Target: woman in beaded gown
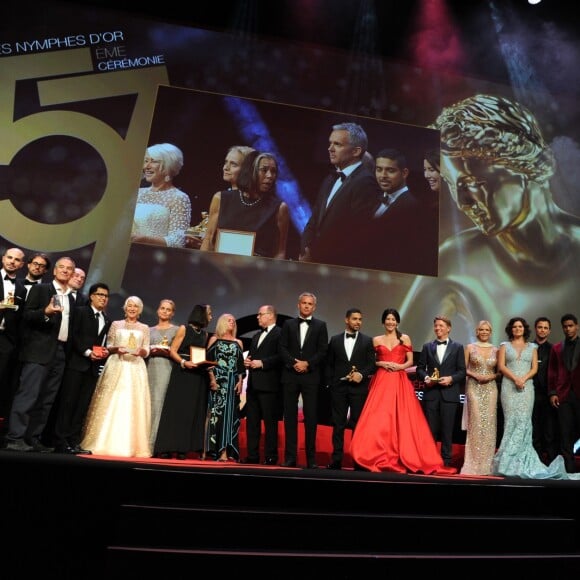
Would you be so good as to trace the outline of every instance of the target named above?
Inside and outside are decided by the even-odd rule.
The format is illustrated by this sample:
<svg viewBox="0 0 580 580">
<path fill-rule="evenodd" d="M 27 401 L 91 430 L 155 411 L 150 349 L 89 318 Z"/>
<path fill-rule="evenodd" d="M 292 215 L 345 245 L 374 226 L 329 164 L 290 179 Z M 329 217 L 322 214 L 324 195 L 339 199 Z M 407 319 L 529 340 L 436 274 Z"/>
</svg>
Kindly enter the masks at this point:
<svg viewBox="0 0 580 580">
<path fill-rule="evenodd" d="M 216 334 L 210 338 L 208 345 L 208 359 L 218 362 L 210 371 L 210 391 L 208 405 L 207 425 L 205 439 L 205 453 L 216 457 L 218 461 L 239 460 L 238 436 L 240 424 L 240 397 L 242 392 L 243 380 L 246 373 L 243 356 L 243 344 L 241 340 L 236 338 L 237 328 L 235 317 L 227 312 L 220 316 L 216 325 Z"/>
<path fill-rule="evenodd" d="M 191 226 L 191 201 L 187 194 L 182 191 L 173 184 L 173 180 L 179 173 L 183 165 L 183 155 L 180 149 L 170 143 L 164 143 L 151 146 L 147 148 L 143 167 L 143 177 L 151 185 L 139 189 L 134 219 L 131 241 L 135 243 L 141 243 L 172 247 L 186 247 L 186 230 Z"/>
<path fill-rule="evenodd" d="M 509 341 L 501 343 L 498 354 L 498 370 L 502 373 L 501 400 L 504 416 L 504 428 L 501 444 L 493 460 L 493 473 L 498 475 L 534 479 L 580 479 L 580 474 L 570 474 L 566 472 L 564 458 L 559 454 L 547 467 L 541 460 L 533 446 L 532 435 L 532 415 L 534 399 L 534 388 L 532 378 L 536 374 L 538 365 L 537 344 L 529 342 L 530 328 L 526 320 L 520 317 L 512 317 L 505 328 Z"/>
<path fill-rule="evenodd" d="M 147 360 L 147 367 L 151 399 L 151 424 L 150 445 L 152 450 L 154 449 L 159 421 L 172 369 L 174 363 L 170 357 L 170 347 L 179 327 L 171 322 L 175 312 L 175 304 L 173 300 L 164 299 L 160 301 L 157 311 L 158 323 L 150 328 L 150 354 Z"/>
<path fill-rule="evenodd" d="M 386 472 L 440 474 L 450 475 L 456 473 L 456 468 L 445 466 L 411 382 L 405 370 L 413 364 L 413 350 L 409 336 L 400 332 L 397 327 L 400 321 L 399 313 L 394 308 L 388 308 L 383 313 L 381 320 L 385 328 L 385 334 L 372 338 L 377 357 L 376 364 L 378 368 L 370 383 L 368 396 L 351 440 L 351 454 L 356 466 L 372 472 Z"/>
<path fill-rule="evenodd" d="M 189 315 L 187 324 L 180 326 L 171 345 L 170 357 L 174 361 L 162 410 L 154 448 L 155 455 L 163 459 L 170 459 L 175 452 L 177 459 L 186 460 L 188 452 L 202 453 L 206 417 L 209 383 L 207 367 L 194 364 L 190 359 L 190 346 L 206 348 L 208 337 L 207 327 L 212 317 L 211 307 L 206 304 L 196 304 Z"/>
<path fill-rule="evenodd" d="M 143 303 L 138 296 L 129 296 L 124 303 L 125 319 L 112 322 L 107 338 L 107 348 L 110 354 L 99 379 L 88 410 L 81 447 L 90 451 L 96 455 L 131 457 L 151 457 L 151 451 L 149 442 L 151 409 L 149 386 L 145 359 L 149 354 L 150 341 L 149 326 L 138 321 L 143 309 Z"/>
<path fill-rule="evenodd" d="M 465 390 L 464 417 L 465 423 L 464 427 L 467 431 L 464 454 L 464 462 L 460 473 L 464 475 L 490 475 L 492 471 L 492 461 L 496 450 L 497 436 L 497 414 L 498 390 L 496 381 L 500 375 L 497 372 L 497 359 L 498 347 L 489 342 L 492 331 L 491 323 L 486 320 L 481 320 L 475 330 L 477 341 L 469 344 L 465 348 L 465 353 L 467 377 Z"/>
<path fill-rule="evenodd" d="M 200 250 L 215 251 L 216 245 L 216 234 L 218 229 L 230 229 L 256 233 L 253 255 L 285 259 L 289 224 L 289 212 L 287 204 L 276 196 L 275 191 L 278 169 L 277 161 L 272 154 L 251 151 L 244 158 L 237 181 L 238 189 L 232 189 L 216 193 L 211 201 L 208 229 Z"/>
</svg>

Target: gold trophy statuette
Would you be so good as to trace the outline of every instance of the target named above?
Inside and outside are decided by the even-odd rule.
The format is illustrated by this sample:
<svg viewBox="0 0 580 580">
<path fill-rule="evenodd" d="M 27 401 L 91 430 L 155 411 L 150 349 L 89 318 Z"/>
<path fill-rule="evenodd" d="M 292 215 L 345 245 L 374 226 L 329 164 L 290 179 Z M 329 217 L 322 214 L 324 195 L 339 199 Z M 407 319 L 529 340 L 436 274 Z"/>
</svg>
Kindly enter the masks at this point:
<svg viewBox="0 0 580 580">
<path fill-rule="evenodd" d="M 169 342 L 167 336 L 163 336 L 161 342 L 161 346 L 167 347 L 169 344 Z"/>
<path fill-rule="evenodd" d="M 438 382 L 440 378 L 439 368 L 435 368 L 431 376 L 430 377 L 431 381 Z"/>
<path fill-rule="evenodd" d="M 357 370 L 356 366 L 353 365 L 349 373 L 340 379 L 340 380 L 344 380 L 349 381 L 351 380 L 354 373 L 358 371 Z"/>
<path fill-rule="evenodd" d="M 4 300 L 4 304 L 8 306 L 13 306 L 14 304 L 14 293 L 12 292 L 7 292 L 7 294 Z"/>
<path fill-rule="evenodd" d="M 133 332 L 130 332 L 130 334 L 128 340 L 128 348 L 131 350 L 136 350 L 137 346 L 137 343 L 136 338 Z"/>
</svg>

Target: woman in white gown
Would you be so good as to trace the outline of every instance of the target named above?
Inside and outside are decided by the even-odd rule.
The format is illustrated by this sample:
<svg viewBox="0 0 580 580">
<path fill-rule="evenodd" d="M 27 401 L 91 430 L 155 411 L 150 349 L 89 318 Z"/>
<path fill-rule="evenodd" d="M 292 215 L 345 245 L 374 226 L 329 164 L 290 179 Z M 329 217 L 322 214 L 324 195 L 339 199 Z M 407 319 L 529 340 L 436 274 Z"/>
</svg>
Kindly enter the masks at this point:
<svg viewBox="0 0 580 580">
<path fill-rule="evenodd" d="M 144 359 L 149 355 L 150 345 L 150 327 L 137 321 L 143 309 L 143 302 L 137 296 L 129 296 L 124 303 L 125 319 L 113 321 L 107 339 L 107 347 L 110 353 L 96 387 L 87 416 L 81 447 L 89 450 L 95 455 L 131 457 L 150 457 L 151 403 L 147 369 Z"/>
</svg>

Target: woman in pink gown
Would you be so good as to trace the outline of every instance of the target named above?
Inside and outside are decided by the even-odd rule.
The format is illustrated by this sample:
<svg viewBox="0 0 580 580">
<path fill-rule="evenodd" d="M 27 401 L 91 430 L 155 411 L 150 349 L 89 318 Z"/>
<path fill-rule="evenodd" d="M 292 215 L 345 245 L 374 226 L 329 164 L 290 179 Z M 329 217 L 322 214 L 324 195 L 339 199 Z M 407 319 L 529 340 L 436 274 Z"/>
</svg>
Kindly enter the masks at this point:
<svg viewBox="0 0 580 580">
<path fill-rule="evenodd" d="M 458 472 L 455 468 L 445 467 L 411 382 L 405 370 L 413 364 L 413 352 L 410 337 L 397 329 L 400 318 L 398 311 L 389 307 L 383 313 L 381 320 L 385 328 L 385 334 L 374 337 L 373 342 L 376 354 L 377 371 L 371 380 L 368 397 L 352 437 L 351 452 L 355 465 L 365 470 L 376 472 L 419 473 L 428 474 L 452 474 Z"/>
</svg>

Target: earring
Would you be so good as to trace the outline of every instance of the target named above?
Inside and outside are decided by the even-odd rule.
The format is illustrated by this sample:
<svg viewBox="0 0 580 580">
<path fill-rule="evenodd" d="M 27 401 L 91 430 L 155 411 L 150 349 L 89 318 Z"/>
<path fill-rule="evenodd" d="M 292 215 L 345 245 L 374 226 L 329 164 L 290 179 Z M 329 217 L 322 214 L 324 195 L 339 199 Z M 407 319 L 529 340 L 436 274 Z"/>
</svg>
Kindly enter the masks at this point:
<svg viewBox="0 0 580 580">
<path fill-rule="evenodd" d="M 171 177 L 169 175 L 165 175 L 164 180 L 166 183 L 171 181 Z"/>
</svg>

